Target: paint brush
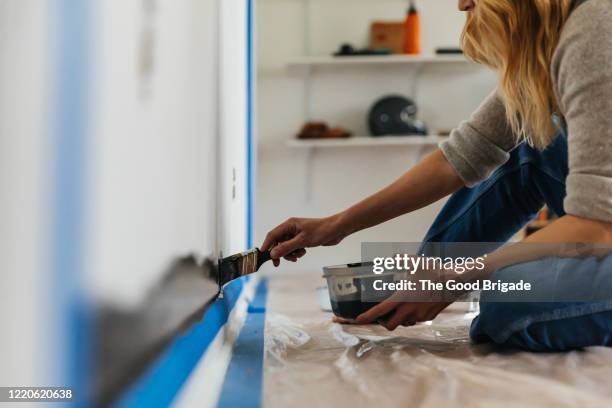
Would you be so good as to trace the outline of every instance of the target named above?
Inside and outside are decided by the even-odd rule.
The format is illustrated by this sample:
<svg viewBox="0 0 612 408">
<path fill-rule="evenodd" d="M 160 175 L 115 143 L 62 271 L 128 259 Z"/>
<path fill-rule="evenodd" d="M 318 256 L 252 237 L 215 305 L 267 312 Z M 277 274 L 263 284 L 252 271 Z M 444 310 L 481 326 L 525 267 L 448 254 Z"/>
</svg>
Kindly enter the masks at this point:
<svg viewBox="0 0 612 408">
<path fill-rule="evenodd" d="M 261 265 L 271 259 L 270 251 L 260 251 L 257 247 L 255 249 L 220 259 L 218 263 L 217 280 L 220 289 L 228 282 L 237 278 L 253 273 L 257 272 Z"/>
</svg>

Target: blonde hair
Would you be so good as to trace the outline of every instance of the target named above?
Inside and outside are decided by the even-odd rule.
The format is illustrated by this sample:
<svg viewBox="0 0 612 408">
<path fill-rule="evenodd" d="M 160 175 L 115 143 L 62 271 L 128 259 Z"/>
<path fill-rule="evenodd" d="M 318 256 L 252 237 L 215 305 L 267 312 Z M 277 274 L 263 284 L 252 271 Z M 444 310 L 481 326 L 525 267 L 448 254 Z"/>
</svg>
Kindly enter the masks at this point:
<svg viewBox="0 0 612 408">
<path fill-rule="evenodd" d="M 551 70 L 552 57 L 559 41 L 561 31 L 571 12 L 572 0 L 480 0 L 473 11 L 468 12 L 467 20 L 462 37 L 462 43 L 465 54 L 475 61 L 486 65 L 499 72 L 499 89 L 505 105 L 507 120 L 518 141 L 525 140 L 533 146 L 543 149 L 551 144 L 558 130 L 552 120 L 553 113 L 559 114 L 559 104 L 554 94 Z"/>
</svg>

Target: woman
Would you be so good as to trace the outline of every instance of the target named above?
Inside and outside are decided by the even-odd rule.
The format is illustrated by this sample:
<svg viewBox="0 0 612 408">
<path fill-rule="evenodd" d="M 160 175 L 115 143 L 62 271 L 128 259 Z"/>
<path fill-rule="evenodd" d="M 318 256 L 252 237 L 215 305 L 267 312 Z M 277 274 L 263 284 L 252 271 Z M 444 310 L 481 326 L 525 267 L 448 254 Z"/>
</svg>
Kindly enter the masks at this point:
<svg viewBox="0 0 612 408">
<path fill-rule="evenodd" d="M 545 203 L 559 216 L 558 220 L 526 239 L 531 243 L 612 242 L 612 0 L 459 0 L 459 9 L 468 13 L 462 40 L 466 56 L 495 70 L 499 73 L 498 90 L 488 97 L 468 121 L 462 123 L 440 147 L 391 185 L 342 212 L 323 219 L 291 219 L 272 230 L 266 237 L 261 249 L 272 249 L 272 256 L 277 266 L 281 257 L 294 262 L 306 253 L 304 248 L 338 243 L 348 235 L 418 209 L 449 195 L 453 194 L 425 238 L 425 242 L 505 242 L 528 222 Z M 575 304 L 533 305 L 515 318 L 543 323 L 545 327 L 521 327 L 518 340 L 511 336 L 501 339 L 490 333 L 500 327 L 487 327 L 488 309 L 483 306 L 479 320 L 472 327 L 472 336 L 533 349 L 565 349 L 609 342 L 607 333 L 612 332 L 612 304 L 604 303 L 577 310 Z M 432 319 L 447 305 L 442 303 L 417 303 L 385 302 L 359 317 L 356 323 L 370 323 L 389 313 L 393 316 L 384 324 L 391 331 L 398 326 Z M 584 339 L 550 340 L 550 335 L 567 329 L 577 317 L 600 318 L 608 313 L 595 329 L 598 335 Z M 488 269 L 495 270 L 506 265 L 504 251 L 489 256 Z M 534 330 L 544 330 L 543 337 L 534 342 L 525 339 Z M 495 314 L 504 313 L 504 306 L 498 306 L 488 320 L 499 320 Z M 560 316 L 567 319 L 558 326 Z"/>
</svg>

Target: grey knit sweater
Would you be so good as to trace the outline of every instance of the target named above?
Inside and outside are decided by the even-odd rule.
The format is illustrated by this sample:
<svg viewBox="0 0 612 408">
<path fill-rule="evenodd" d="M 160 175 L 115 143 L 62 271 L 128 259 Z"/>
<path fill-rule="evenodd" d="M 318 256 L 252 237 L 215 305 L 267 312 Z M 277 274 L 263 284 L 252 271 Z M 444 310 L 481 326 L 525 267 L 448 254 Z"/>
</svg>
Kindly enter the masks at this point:
<svg viewBox="0 0 612 408">
<path fill-rule="evenodd" d="M 570 171 L 567 180 L 567 194 L 564 204 L 565 210 L 568 214 L 605 221 L 612 222 L 612 0 L 588 0 L 577 7 L 569 18 L 564 28 L 552 62 L 554 89 L 567 125 Z M 440 147 L 445 156 L 468 186 L 472 186 L 490 176 L 492 172 L 508 160 L 510 151 L 516 147 L 516 139 L 507 125 L 503 103 L 497 94 L 493 93 L 483 103 L 468 121 L 462 123 Z"/>
</svg>

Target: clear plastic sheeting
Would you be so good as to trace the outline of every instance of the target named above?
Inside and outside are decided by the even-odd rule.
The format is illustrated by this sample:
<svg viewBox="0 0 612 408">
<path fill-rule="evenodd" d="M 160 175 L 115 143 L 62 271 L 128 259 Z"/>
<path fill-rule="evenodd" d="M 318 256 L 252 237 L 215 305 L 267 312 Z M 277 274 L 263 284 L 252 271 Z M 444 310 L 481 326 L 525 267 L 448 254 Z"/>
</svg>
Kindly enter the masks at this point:
<svg viewBox="0 0 612 408">
<path fill-rule="evenodd" d="M 264 347 L 268 364 L 279 366 L 284 364 L 285 357 L 288 349 L 297 349 L 303 346 L 310 341 L 310 337 L 301 325 L 294 323 L 291 319 L 286 316 L 278 314 L 268 314 L 266 320 L 266 332 L 264 340 Z"/>
<path fill-rule="evenodd" d="M 269 314 L 266 331 L 266 358 L 264 366 L 264 407 L 304 406 L 365 407 L 426 407 L 519 406 L 592 407 L 611 406 L 612 349 L 600 347 L 575 352 L 538 354 L 499 349 L 492 345 L 474 345 L 469 341 L 468 331 L 472 316 L 468 311 L 468 303 L 459 303 L 450 307 L 433 322 L 390 332 L 378 325 L 364 326 L 340 325 L 331 321 L 332 315 L 319 309 L 316 288 L 321 282 L 316 274 L 271 277 L 267 309 Z M 277 313 L 283 313 L 280 320 Z"/>
</svg>

